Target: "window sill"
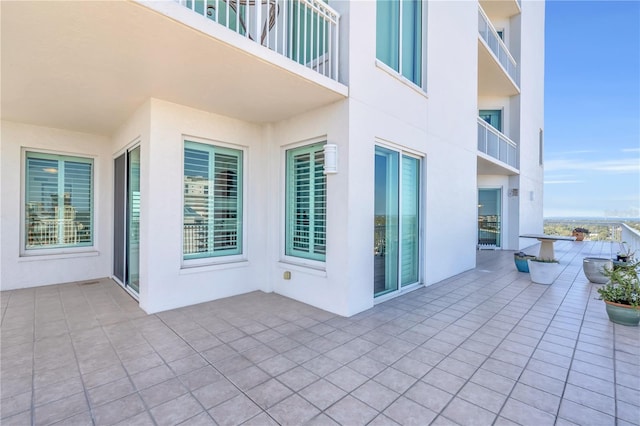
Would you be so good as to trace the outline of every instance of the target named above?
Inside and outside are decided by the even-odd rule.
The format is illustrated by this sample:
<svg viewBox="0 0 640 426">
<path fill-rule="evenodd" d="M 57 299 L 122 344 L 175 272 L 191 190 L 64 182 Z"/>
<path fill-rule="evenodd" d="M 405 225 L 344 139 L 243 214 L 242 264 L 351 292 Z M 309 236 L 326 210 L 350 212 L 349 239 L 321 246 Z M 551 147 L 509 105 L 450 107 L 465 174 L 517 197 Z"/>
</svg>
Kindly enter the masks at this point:
<svg viewBox="0 0 640 426">
<path fill-rule="evenodd" d="M 24 252 L 20 254 L 19 261 L 24 262 L 37 261 L 54 260 L 67 259 L 99 256 L 100 252 L 92 249 L 89 251 L 59 252 L 55 253 L 43 253 L 42 251 L 32 252 Z"/>
<path fill-rule="evenodd" d="M 392 77 L 400 82 L 426 99 L 429 99 L 428 95 L 424 89 L 408 79 L 381 61 L 377 59 L 375 61 L 376 67 L 388 74 Z"/>
<path fill-rule="evenodd" d="M 246 259 L 240 259 L 238 260 L 230 260 L 223 262 L 200 264 L 183 264 L 179 272 L 180 275 L 185 275 L 209 272 L 214 271 L 229 269 L 249 267 L 249 261 Z"/>
<path fill-rule="evenodd" d="M 326 277 L 327 275 L 325 265 L 324 263 L 318 262 L 309 263 L 302 261 L 294 260 L 287 258 L 280 260 L 277 265 L 282 269 L 291 270 L 317 276 Z"/>
</svg>

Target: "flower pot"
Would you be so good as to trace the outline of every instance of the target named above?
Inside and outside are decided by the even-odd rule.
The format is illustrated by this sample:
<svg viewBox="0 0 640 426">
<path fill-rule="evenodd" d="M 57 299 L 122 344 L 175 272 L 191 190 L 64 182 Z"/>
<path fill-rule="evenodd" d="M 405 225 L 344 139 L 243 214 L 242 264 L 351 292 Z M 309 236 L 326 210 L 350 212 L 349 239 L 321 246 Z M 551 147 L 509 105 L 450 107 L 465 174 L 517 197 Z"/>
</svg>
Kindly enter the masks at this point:
<svg viewBox="0 0 640 426">
<path fill-rule="evenodd" d="M 605 301 L 606 311 L 610 320 L 611 321 L 617 324 L 628 326 L 637 326 L 640 322 L 640 309 L 632 307 L 632 306 Z"/>
<path fill-rule="evenodd" d="M 610 280 L 603 274 L 603 268 L 607 268 L 609 269 L 613 268 L 613 260 L 606 258 L 587 257 L 583 259 L 583 271 L 585 275 L 589 281 L 594 283 L 605 284 Z"/>
<path fill-rule="evenodd" d="M 561 271 L 561 267 L 559 263 L 555 262 L 541 262 L 529 259 L 528 264 L 530 273 L 531 281 L 538 284 L 542 284 L 549 285 L 553 283 Z"/>
<path fill-rule="evenodd" d="M 527 260 L 535 258 L 535 256 L 531 255 L 527 255 L 526 253 L 520 252 L 518 253 L 514 253 L 514 261 L 518 271 L 520 272 L 529 273 L 529 269 L 528 265 Z"/>
<path fill-rule="evenodd" d="M 583 241 L 585 236 L 586 235 L 582 232 L 578 232 L 574 231 L 572 232 L 572 236 L 576 237 L 576 241 Z"/>
</svg>

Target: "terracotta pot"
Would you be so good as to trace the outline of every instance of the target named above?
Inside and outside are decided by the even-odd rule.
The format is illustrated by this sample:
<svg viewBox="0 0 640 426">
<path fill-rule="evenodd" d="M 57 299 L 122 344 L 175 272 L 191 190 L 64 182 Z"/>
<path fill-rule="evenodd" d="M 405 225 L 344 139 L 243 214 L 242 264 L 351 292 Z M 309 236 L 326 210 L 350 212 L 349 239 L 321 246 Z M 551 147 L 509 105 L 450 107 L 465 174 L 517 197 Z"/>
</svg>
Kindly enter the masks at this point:
<svg viewBox="0 0 640 426">
<path fill-rule="evenodd" d="M 582 232 L 577 232 L 573 231 L 572 234 L 572 236 L 576 237 L 576 241 L 582 241 L 584 240 L 585 234 Z"/>
</svg>

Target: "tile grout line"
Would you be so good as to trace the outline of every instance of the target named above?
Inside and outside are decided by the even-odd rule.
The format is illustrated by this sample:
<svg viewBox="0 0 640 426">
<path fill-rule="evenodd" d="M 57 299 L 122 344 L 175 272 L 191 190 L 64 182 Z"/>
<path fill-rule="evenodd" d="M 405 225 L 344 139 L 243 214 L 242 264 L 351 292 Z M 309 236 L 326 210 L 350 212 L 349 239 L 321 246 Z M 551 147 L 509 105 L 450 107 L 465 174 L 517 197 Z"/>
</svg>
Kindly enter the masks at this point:
<svg viewBox="0 0 640 426">
<path fill-rule="evenodd" d="M 266 411 L 268 410 L 263 408 L 255 401 L 243 390 L 225 374 L 216 368 L 206 357 L 202 356 L 201 352 L 197 350 L 188 342 L 181 337 L 169 324 L 165 322 L 165 320 L 158 316 L 156 316 L 167 328 L 171 330 L 176 337 L 177 337 L 193 350 L 206 361 L 208 365 L 221 375 L 224 379 L 228 381 L 243 395 L 254 403 L 258 407 L 260 408 L 261 412 L 264 413 L 277 423 L 279 423 Z M 189 393 L 197 402 L 203 409 L 203 410 L 215 423 L 215 419 L 209 414 L 209 410 L 202 404 L 198 398 L 193 395 L 192 390 L 187 387 Z M 260 415 L 261 413 L 257 413 L 256 415 L 249 418 L 242 422 L 242 424 Z M 233 399 L 233 397 L 225 401 L 223 401 L 210 409 L 212 409 Z M 162 355 L 158 354 L 163 360 L 175 375 L 175 371 L 167 364 Z M 267 325 L 267 329 L 275 331 L 275 330 Z M 222 341 L 222 344 L 228 346 L 227 342 Z M 238 355 L 242 355 L 242 353 L 236 351 Z M 232 342 L 238 340 L 237 338 L 233 340 L 229 342 Z M 258 368 L 257 364 L 250 362 Z M 219 318 L 226 322 L 229 323 L 225 319 Z M 227 359 L 233 357 L 231 356 L 224 358 Z M 177 375 L 176 378 L 182 382 Z M 238 328 L 230 323 L 234 328 Z M 202 327 L 202 325 L 196 322 L 200 326 Z M 295 395 L 298 393 L 294 391 Z M 188 418 L 183 421 L 189 420 Z M 260 323 L 264 326 L 265 324 Z M 195 417 L 194 415 L 190 418 Z M 271 377 L 274 379 L 276 377 Z M 243 332 L 245 335 L 247 334 Z"/>
<path fill-rule="evenodd" d="M 36 346 L 36 323 L 37 301 L 37 290 L 34 289 L 32 293 L 33 293 L 33 316 L 32 347 L 31 385 L 31 425 L 35 426 L 35 368 Z"/>
</svg>

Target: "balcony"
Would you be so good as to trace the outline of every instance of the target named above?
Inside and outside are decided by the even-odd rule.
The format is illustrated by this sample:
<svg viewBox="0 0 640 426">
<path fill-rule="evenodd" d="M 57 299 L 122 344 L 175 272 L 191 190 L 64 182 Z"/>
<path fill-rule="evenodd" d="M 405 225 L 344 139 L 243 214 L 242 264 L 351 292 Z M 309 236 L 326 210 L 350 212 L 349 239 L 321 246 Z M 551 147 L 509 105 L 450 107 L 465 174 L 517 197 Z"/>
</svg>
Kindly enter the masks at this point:
<svg viewBox="0 0 640 426">
<path fill-rule="evenodd" d="M 519 93 L 519 68 L 517 63 L 500 37 L 483 10 L 479 7 L 478 11 L 479 47 L 478 57 L 479 65 L 479 95 L 504 96 L 512 96 Z"/>
<path fill-rule="evenodd" d="M 258 2 L 254 0 L 173 0 L 181 5 L 268 49 L 272 50 L 321 74 L 334 80 L 338 81 L 339 14 L 323 1 L 319 0 L 262 0 Z"/>
<path fill-rule="evenodd" d="M 532 284 L 528 275 L 515 270 L 512 251 L 478 251 L 476 268 L 373 307 L 359 315 L 344 318 L 282 296 L 258 291 L 147 316 L 130 296 L 109 278 L 2 292 L 2 424 L 31 424 L 33 418 L 66 424 L 92 424 L 95 417 L 106 423 L 177 423 L 183 420 L 213 424 L 301 424 L 311 422 L 349 425 L 378 418 L 387 423 L 408 424 L 420 418 L 420 423 L 463 424 L 473 418 L 480 424 L 508 423 L 523 424 L 632 424 L 640 414 L 638 361 L 640 354 L 637 328 L 610 323 L 596 291 L 599 285 L 588 282 L 581 269 L 584 256 L 609 256 L 609 244 L 565 241 L 555 244 L 562 272 L 551 286 Z M 40 405 L 32 404 L 31 395 L 43 394 Z M 358 388 L 351 393 L 337 389 L 336 385 Z M 148 386 L 139 392 L 132 391 L 132 384 Z M 82 386 L 91 387 L 87 399 Z"/>
<path fill-rule="evenodd" d="M 276 20 L 257 33 L 255 15 L 260 15 L 263 23 L 270 15 L 266 3 L 260 12 L 249 6 L 255 0 L 241 0 L 225 9 L 223 0 L 197 3 L 213 15 L 205 16 L 174 1 L 50 2 L 0 2 L 2 36 L 2 119 L 94 134 L 113 135 L 147 99 L 154 98 L 253 123 L 277 122 L 346 99 L 349 88 L 337 81 L 337 17 L 327 8 L 313 8 L 300 0 L 286 5 L 280 0 L 269 0 Z M 285 19 L 295 12 L 301 16 L 300 20 Z M 232 31 L 213 19 L 217 19 L 238 31 Z M 296 35 L 283 42 L 283 34 Z M 241 12 L 234 15 L 234 7 Z"/>
<path fill-rule="evenodd" d="M 483 120 L 482 118 L 478 117 L 478 151 L 484 155 L 480 157 L 484 161 L 479 168 L 479 173 L 484 174 L 518 174 L 518 145 L 505 135 Z M 494 159 L 500 161 L 496 165 Z"/>
<path fill-rule="evenodd" d="M 521 6 L 522 8 L 521 0 L 480 0 L 480 3 L 483 9 L 491 19 L 506 19 L 521 12 Z"/>
</svg>

